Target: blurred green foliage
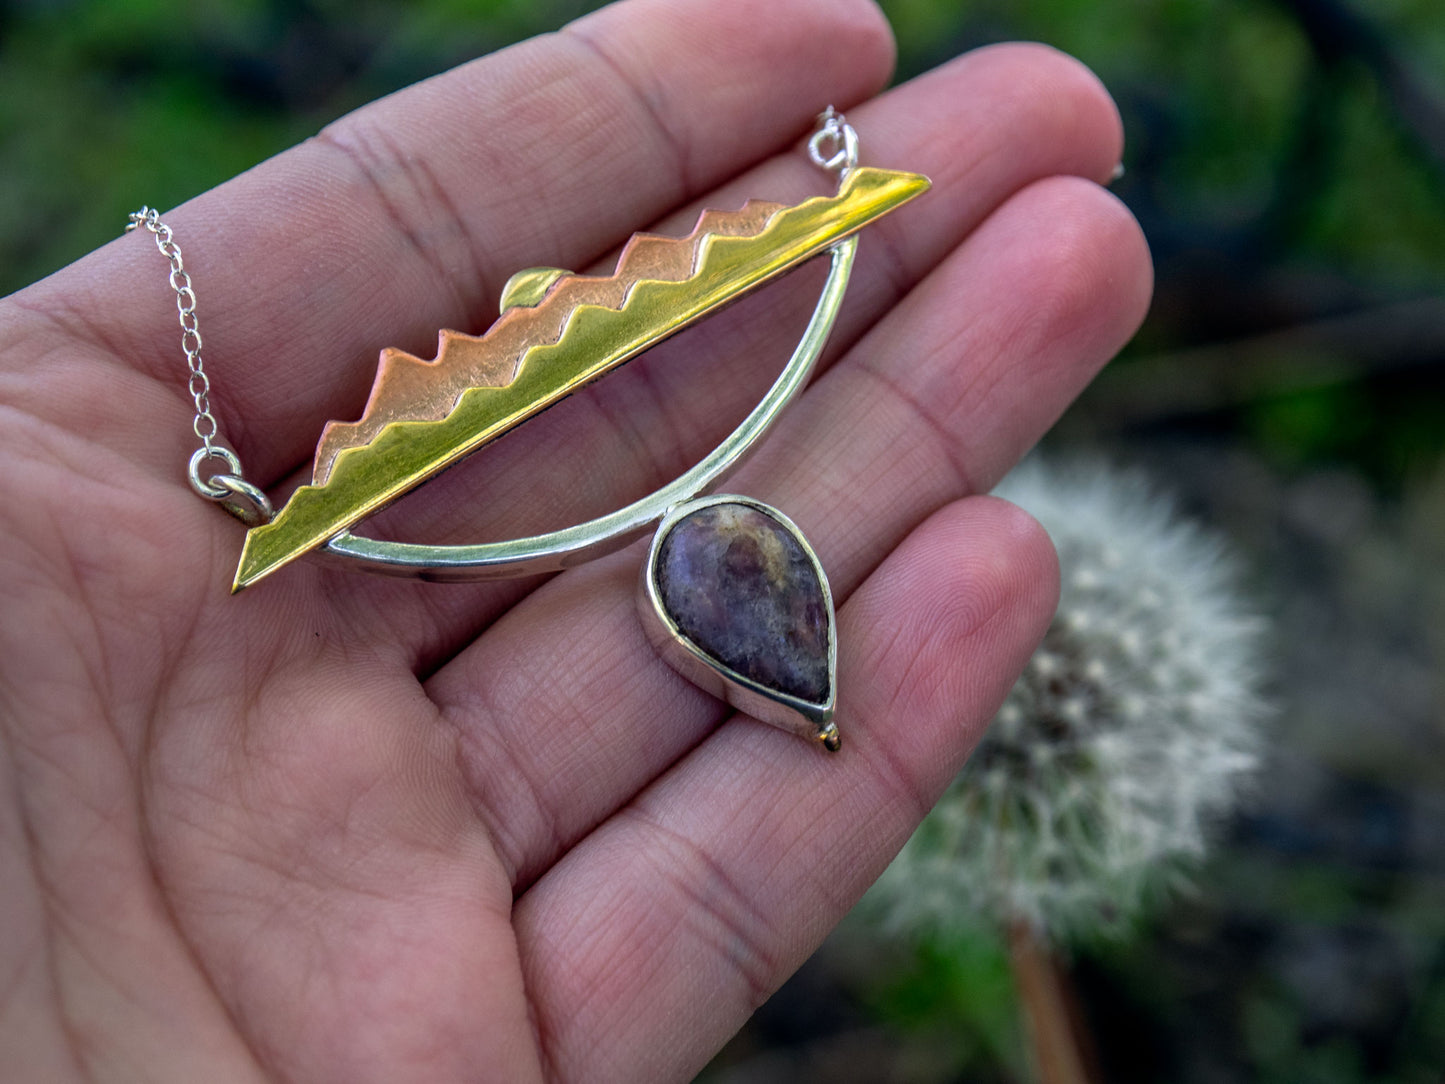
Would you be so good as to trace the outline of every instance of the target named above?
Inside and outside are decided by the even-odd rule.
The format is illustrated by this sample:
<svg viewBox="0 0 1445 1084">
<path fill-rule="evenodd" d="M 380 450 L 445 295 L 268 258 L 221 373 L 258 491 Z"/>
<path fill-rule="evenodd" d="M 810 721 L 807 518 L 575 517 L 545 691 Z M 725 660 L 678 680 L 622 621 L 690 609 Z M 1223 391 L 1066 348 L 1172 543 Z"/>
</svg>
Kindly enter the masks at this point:
<svg viewBox="0 0 1445 1084">
<path fill-rule="evenodd" d="M 141 202 L 170 206 L 273 154 L 362 102 L 596 7 L 587 0 L 307 0 L 233 0 L 190 5 L 172 0 L 5 0 L 0 8 L 0 292 L 8 292 L 114 236 L 125 213 Z M 1131 180 L 1124 190 L 1184 236 L 1160 241 L 1203 239 L 1266 247 L 1260 258 L 1268 265 L 1319 262 L 1379 284 L 1421 285 L 1445 272 L 1445 213 L 1440 170 L 1359 57 L 1322 55 L 1290 5 L 1263 0 L 1138 0 L 1102 8 L 1066 0 L 883 0 L 900 42 L 899 74 L 908 76 L 974 45 L 1013 36 L 1047 41 L 1083 58 L 1115 89 L 1129 123 Z M 1374 24 L 1418 73 L 1445 72 L 1445 19 L 1436 0 L 1397 0 L 1371 5 Z"/>
<path fill-rule="evenodd" d="M 1027 1076 L 1020 1016 L 1014 1002 L 1014 981 L 1006 950 L 1000 940 L 983 934 L 924 942 L 911 957 L 903 956 L 893 971 L 879 977 L 862 995 L 879 1020 L 915 1041 L 927 1043 L 935 1052 L 935 1060 L 951 1079 L 975 1081 L 994 1077 L 1002 1067 L 1014 1079 Z"/>
<path fill-rule="evenodd" d="M 1152 203 L 1181 225 L 1221 227 L 1225 238 L 1252 225 L 1275 230 L 1273 257 L 1295 261 L 1317 259 L 1363 274 L 1418 281 L 1445 271 L 1445 204 L 1441 168 L 1394 109 L 1362 57 L 1334 53 L 1340 42 L 1313 43 L 1294 5 L 1258 0 L 1139 0 L 1102 7 L 1063 0 L 976 0 L 957 4 L 927 0 L 883 0 L 899 34 L 902 70 L 913 72 L 969 46 L 1008 37 L 1039 39 L 1080 57 L 1098 72 L 1119 98 L 1132 144 L 1126 159 L 1142 175 Z M 1369 7 L 1377 29 L 1400 60 L 1425 77 L 1445 71 L 1445 14 L 1436 0 L 1400 0 Z"/>
<path fill-rule="evenodd" d="M 355 106 L 524 37 L 556 26 L 594 6 L 582 0 L 428 0 L 424 2 L 239 0 L 198 4 L 164 0 L 80 0 L 22 3 L 0 1 L 0 294 L 11 292 L 116 236 L 128 213 L 142 203 L 171 207 L 284 149 Z"/>
</svg>

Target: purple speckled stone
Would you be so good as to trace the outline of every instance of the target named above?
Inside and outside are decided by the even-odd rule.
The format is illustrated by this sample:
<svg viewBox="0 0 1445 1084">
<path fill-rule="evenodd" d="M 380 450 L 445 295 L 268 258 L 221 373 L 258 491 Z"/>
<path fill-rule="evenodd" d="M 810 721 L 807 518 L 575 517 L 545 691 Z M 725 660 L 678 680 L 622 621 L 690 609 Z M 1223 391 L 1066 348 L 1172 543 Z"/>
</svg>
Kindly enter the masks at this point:
<svg viewBox="0 0 1445 1084">
<path fill-rule="evenodd" d="M 814 703 L 825 703 L 830 693 L 828 659 L 829 617 L 823 589 L 812 562 L 800 543 L 782 523 L 746 504 L 718 503 L 690 513 L 674 525 L 659 548 L 655 577 L 662 605 L 685 636 L 728 667 L 767 688 Z"/>
</svg>

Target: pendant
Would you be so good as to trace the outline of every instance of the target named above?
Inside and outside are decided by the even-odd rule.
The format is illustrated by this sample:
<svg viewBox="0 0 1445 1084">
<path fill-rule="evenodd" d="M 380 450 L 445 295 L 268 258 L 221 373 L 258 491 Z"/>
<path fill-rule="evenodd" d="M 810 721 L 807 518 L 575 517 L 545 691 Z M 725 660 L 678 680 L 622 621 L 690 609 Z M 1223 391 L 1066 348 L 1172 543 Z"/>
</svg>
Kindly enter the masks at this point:
<svg viewBox="0 0 1445 1084">
<path fill-rule="evenodd" d="M 751 498 L 724 494 L 691 500 L 670 511 L 655 533 L 644 568 L 638 603 L 643 624 L 656 650 L 678 673 L 749 715 L 836 750 L 841 743 L 835 723 L 836 620 L 829 582 L 815 553 L 791 520 L 775 509 Z"/>
<path fill-rule="evenodd" d="M 857 166 L 857 134 L 830 108 L 808 144 L 813 161 L 839 177 L 838 192 L 792 205 L 753 201 L 734 211 L 705 211 L 685 238 L 633 235 L 610 276 L 585 276 L 554 268 L 531 268 L 514 275 L 501 293 L 501 317 L 480 337 L 443 329 L 433 361 L 390 348 L 382 352 L 372 393 L 360 420 L 327 424 L 318 443 L 311 483 L 298 488 L 272 519 L 248 530 L 232 589 L 242 590 L 304 555 L 315 554 L 373 572 L 431 580 L 476 581 L 565 569 L 620 548 L 660 522 L 644 575 L 642 615 L 664 656 L 684 674 L 749 714 L 837 749 L 839 736 L 833 722 L 836 647 L 832 598 L 820 563 L 795 526 L 780 512 L 743 496 L 698 497 L 738 464 L 806 384 L 839 311 L 862 227 L 926 191 L 931 182 L 920 174 Z M 722 444 L 676 480 L 620 510 L 560 530 L 504 542 L 445 546 L 375 540 L 351 532 L 367 517 L 530 418 L 656 344 L 814 257 L 827 254 L 832 264 L 819 301 L 794 353 L 764 398 Z"/>
</svg>

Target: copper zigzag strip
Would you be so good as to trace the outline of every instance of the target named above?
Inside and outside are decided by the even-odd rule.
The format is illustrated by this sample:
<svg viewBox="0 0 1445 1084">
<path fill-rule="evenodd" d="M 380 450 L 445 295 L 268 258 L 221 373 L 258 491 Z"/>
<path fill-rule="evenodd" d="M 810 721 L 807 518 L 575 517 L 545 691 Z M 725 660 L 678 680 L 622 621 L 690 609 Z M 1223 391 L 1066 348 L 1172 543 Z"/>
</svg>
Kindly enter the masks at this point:
<svg viewBox="0 0 1445 1084">
<path fill-rule="evenodd" d="M 606 277 L 569 275 L 560 279 L 536 307 L 509 310 L 480 337 L 446 329 L 440 332 L 436 359 L 428 361 L 391 347 L 382 352 L 371 396 L 360 420 L 350 423 L 328 422 L 318 443 L 312 484 L 324 484 L 340 451 L 372 442 L 386 425 L 400 421 L 436 421 L 449 416 L 462 394 L 472 387 L 502 387 L 512 382 L 528 349 L 557 342 L 574 312 L 583 304 L 621 310 L 631 289 L 641 280 L 681 282 L 695 274 L 704 236 L 744 237 L 759 234 L 784 204 L 750 200 L 742 209 L 730 211 L 704 210 L 691 232 L 680 239 L 639 232 L 631 237 L 619 256 L 615 271 Z"/>
</svg>

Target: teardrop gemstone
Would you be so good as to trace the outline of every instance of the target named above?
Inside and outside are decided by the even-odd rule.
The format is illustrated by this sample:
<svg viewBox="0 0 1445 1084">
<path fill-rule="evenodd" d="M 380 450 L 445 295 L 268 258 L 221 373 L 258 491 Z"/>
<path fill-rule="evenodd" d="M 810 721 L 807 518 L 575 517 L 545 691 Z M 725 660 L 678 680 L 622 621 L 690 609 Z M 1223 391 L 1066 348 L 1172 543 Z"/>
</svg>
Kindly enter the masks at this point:
<svg viewBox="0 0 1445 1084">
<path fill-rule="evenodd" d="M 762 687 L 815 705 L 831 702 L 831 668 L 832 608 L 815 559 L 790 526 L 751 502 L 725 501 L 704 504 L 675 521 L 658 548 L 652 573 L 661 606 L 683 636 L 726 667 Z"/>
</svg>

